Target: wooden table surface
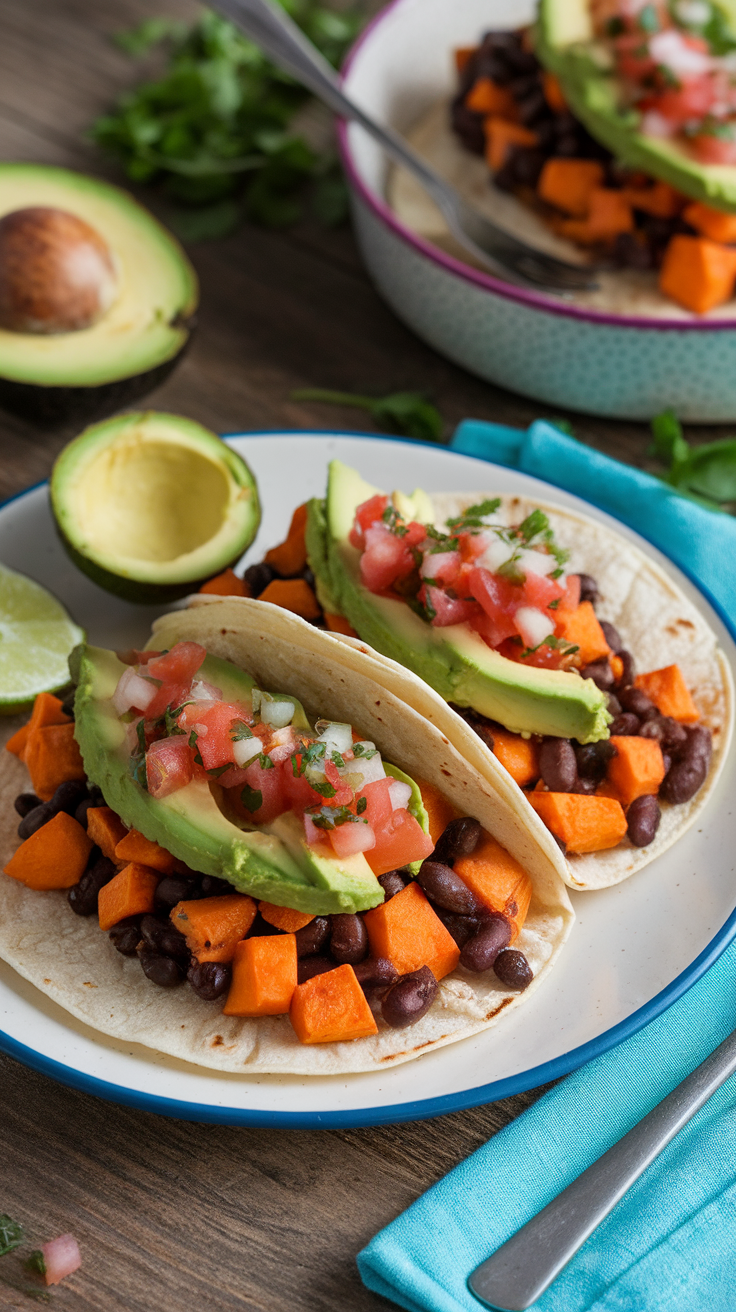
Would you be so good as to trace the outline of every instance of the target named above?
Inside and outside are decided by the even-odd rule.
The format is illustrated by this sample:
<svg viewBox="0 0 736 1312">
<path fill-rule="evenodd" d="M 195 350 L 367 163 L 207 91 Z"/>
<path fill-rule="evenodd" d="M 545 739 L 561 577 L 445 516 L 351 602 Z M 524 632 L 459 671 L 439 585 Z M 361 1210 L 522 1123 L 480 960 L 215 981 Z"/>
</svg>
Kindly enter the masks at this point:
<svg viewBox="0 0 736 1312">
<path fill-rule="evenodd" d="M 0 1210 L 21 1221 L 36 1244 L 69 1229 L 79 1238 L 85 1265 L 53 1294 L 57 1307 L 82 1312 L 167 1312 L 252 1308 L 264 1312 L 375 1312 L 390 1305 L 361 1286 L 355 1264 L 356 1251 L 381 1227 L 530 1103 L 539 1091 L 430 1121 L 381 1128 L 305 1133 L 195 1125 L 115 1106 L 59 1085 L 8 1058 L 0 1058 L 3 1112 Z M 281 427 L 371 427 L 365 415 L 290 400 L 293 389 L 314 386 L 373 392 L 415 388 L 432 394 L 451 427 L 467 414 L 523 426 L 548 409 L 485 383 L 446 361 L 412 335 L 381 302 L 364 272 L 349 229 L 328 231 L 305 224 L 284 234 L 248 227 L 228 239 L 199 244 L 190 249 L 203 286 L 200 326 L 192 349 L 175 375 L 148 399 L 151 406 L 185 414 L 218 431 Z M 139 72 L 110 42 L 110 33 L 160 11 L 187 18 L 195 10 L 184 0 L 120 0 L 114 5 L 93 0 L 0 0 L 0 153 L 3 158 L 68 166 L 121 181 L 120 175 L 83 136 L 92 120 Z M 0 416 L 0 498 L 47 477 L 53 458 L 74 431 L 41 432 L 9 416 Z M 647 431 L 643 425 L 570 416 L 581 439 L 635 464 L 646 464 Z M 0 1282 L 0 1307 L 28 1306 L 27 1297 Z M 3 1258 L 0 1277 L 18 1278 L 19 1264 Z"/>
</svg>

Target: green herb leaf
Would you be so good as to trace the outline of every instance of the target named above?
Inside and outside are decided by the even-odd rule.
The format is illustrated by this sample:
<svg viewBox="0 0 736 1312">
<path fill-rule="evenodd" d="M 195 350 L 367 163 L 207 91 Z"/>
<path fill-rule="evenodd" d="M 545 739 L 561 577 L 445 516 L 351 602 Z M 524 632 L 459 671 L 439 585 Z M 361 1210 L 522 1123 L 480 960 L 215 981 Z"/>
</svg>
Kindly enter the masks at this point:
<svg viewBox="0 0 736 1312">
<path fill-rule="evenodd" d="M 501 505 L 501 497 L 492 499 L 487 499 L 480 503 L 467 508 L 458 516 L 449 519 L 445 522 L 454 535 L 470 530 L 486 527 L 483 521 L 487 516 L 496 512 Z"/>
<path fill-rule="evenodd" d="M 517 534 L 527 545 L 537 536 L 541 533 L 549 529 L 549 523 L 548 518 L 545 513 L 536 507 L 521 523 L 517 529 Z"/>
<path fill-rule="evenodd" d="M 322 781 L 309 778 L 310 787 L 321 796 L 328 799 L 336 795 L 336 788 L 327 780 Z"/>
<path fill-rule="evenodd" d="M 231 726 L 230 739 L 234 742 L 251 739 L 253 738 L 253 734 L 249 726 L 243 720 L 234 720 Z"/>
<path fill-rule="evenodd" d="M 267 770 L 275 768 L 274 761 L 266 753 L 260 752 L 256 758 L 262 770 Z"/>
<path fill-rule="evenodd" d="M 378 754 L 378 749 L 374 748 L 369 748 L 363 743 L 359 742 L 353 745 L 353 754 L 356 759 L 361 759 L 369 760 Z"/>
<path fill-rule="evenodd" d="M 6 1255 L 22 1243 L 24 1234 L 22 1225 L 6 1214 L 0 1214 L 0 1257 Z"/>
<path fill-rule="evenodd" d="M 240 798 L 245 809 L 253 813 L 259 810 L 263 803 L 263 796 L 261 790 L 255 790 L 249 786 L 245 786 L 241 791 Z"/>
<path fill-rule="evenodd" d="M 28 1270 L 37 1274 L 42 1275 L 46 1275 L 46 1264 L 42 1250 L 33 1250 L 27 1258 L 24 1264 Z"/>
<path fill-rule="evenodd" d="M 638 13 L 638 25 L 644 31 L 652 34 L 657 32 L 660 28 L 659 20 L 656 8 L 653 4 L 648 4 Z"/>
<path fill-rule="evenodd" d="M 367 798 L 364 796 L 357 799 L 356 808 L 356 813 L 361 816 L 367 808 Z"/>
<path fill-rule="evenodd" d="M 292 399 L 314 401 L 366 410 L 371 413 L 375 423 L 386 431 L 416 439 L 432 442 L 441 442 L 445 423 L 435 406 L 422 394 L 414 392 L 396 392 L 380 398 L 322 388 L 308 388 L 291 392 Z"/>
<path fill-rule="evenodd" d="M 295 777 L 302 776 L 307 768 L 317 763 L 325 757 L 326 753 L 326 743 L 314 741 L 306 749 L 292 757 L 292 772 Z"/>
</svg>

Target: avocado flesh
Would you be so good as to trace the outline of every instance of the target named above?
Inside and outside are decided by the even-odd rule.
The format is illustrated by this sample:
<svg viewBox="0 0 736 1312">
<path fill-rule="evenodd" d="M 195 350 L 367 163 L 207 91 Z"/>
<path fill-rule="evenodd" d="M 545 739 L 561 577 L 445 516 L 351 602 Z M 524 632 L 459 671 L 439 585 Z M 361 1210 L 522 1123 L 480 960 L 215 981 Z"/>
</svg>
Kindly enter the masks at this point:
<svg viewBox="0 0 736 1312">
<path fill-rule="evenodd" d="M 92 426 L 64 448 L 53 469 L 50 488 L 52 509 L 64 544 L 79 568 L 108 590 L 136 602 L 164 602 L 184 595 L 237 561 L 254 539 L 261 517 L 256 481 L 245 461 L 214 434 L 192 420 L 157 412 L 132 412 Z"/>
<path fill-rule="evenodd" d="M 195 780 L 164 799 L 154 799 L 129 775 L 125 727 L 110 701 L 125 666 L 112 652 L 86 645 L 75 650 L 74 670 L 79 679 L 75 701 L 75 731 L 89 779 L 101 789 L 107 804 L 128 824 L 161 845 L 193 869 L 228 880 L 240 892 L 310 914 L 357 912 L 382 903 L 384 893 L 362 854 L 340 861 L 321 857 L 306 846 L 297 817 L 288 812 L 269 825 L 247 831 L 232 823 L 220 810 L 207 780 Z M 199 676 L 218 686 L 227 700 L 249 700 L 254 680 L 231 664 L 208 655 Z M 296 701 L 296 716 L 307 720 L 300 703 Z"/>
<path fill-rule="evenodd" d="M 360 581 L 360 552 L 347 541 L 357 506 L 378 492 L 354 471 L 337 460 L 330 464 L 325 517 L 329 538 L 326 555 L 309 561 L 315 575 L 327 571 L 327 587 L 338 603 L 338 609 L 368 644 L 411 670 L 451 703 L 470 708 L 518 733 L 534 733 L 593 742 L 608 737 L 607 696 L 589 679 L 584 680 L 574 673 L 542 669 L 513 662 L 494 651 L 465 624 L 437 628 L 423 621 L 404 601 L 371 593 Z M 428 521 L 431 504 L 425 494 L 415 493 L 411 503 Z"/>
<path fill-rule="evenodd" d="M 720 210 L 736 212 L 736 166 L 703 164 L 688 153 L 686 147 L 671 141 L 646 136 L 637 130 L 640 119 L 638 110 L 619 107 L 620 90 L 617 78 L 604 65 L 604 51 L 595 44 L 588 0 L 541 0 L 536 30 L 536 53 L 541 61 L 559 80 L 570 109 L 594 137 L 629 167 L 640 169 L 665 182 L 684 194 Z M 732 6 L 721 5 L 735 28 Z"/>
</svg>

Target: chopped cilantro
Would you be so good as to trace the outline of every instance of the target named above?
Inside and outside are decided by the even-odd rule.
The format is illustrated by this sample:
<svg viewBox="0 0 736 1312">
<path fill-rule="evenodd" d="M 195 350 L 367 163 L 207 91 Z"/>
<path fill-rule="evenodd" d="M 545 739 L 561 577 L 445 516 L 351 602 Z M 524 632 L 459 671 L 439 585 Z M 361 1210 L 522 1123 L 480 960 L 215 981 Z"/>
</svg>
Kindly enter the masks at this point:
<svg viewBox="0 0 736 1312">
<path fill-rule="evenodd" d="M 232 768 L 232 763 L 226 763 L 226 764 L 206 770 L 208 775 L 216 779 Z"/>
<path fill-rule="evenodd" d="M 390 502 L 382 513 L 382 521 L 393 535 L 398 537 L 402 537 L 406 536 L 408 529 L 395 507 Z"/>
<path fill-rule="evenodd" d="M 652 34 L 660 30 L 660 26 L 659 19 L 654 4 L 649 3 L 640 12 L 638 16 L 638 25 L 642 30 Z"/>
<path fill-rule="evenodd" d="M 321 796 L 327 799 L 334 797 L 337 791 L 335 787 L 327 780 L 321 781 L 310 778 L 308 781 L 311 788 Z"/>
<path fill-rule="evenodd" d="M 21 1244 L 24 1236 L 23 1232 L 23 1228 L 21 1224 L 13 1220 L 6 1214 L 0 1214 L 0 1256 L 6 1255 Z"/>
<path fill-rule="evenodd" d="M 230 735 L 231 741 L 235 742 L 245 740 L 252 739 L 254 735 L 248 725 L 243 720 L 234 720 L 231 725 L 231 731 Z"/>
<path fill-rule="evenodd" d="M 540 534 L 549 528 L 549 520 L 545 513 L 539 508 L 535 508 L 521 523 L 516 530 L 517 535 L 527 544 Z"/>
<path fill-rule="evenodd" d="M 356 812 L 359 816 L 363 814 L 367 808 L 367 798 L 364 796 L 357 799 Z"/>
<path fill-rule="evenodd" d="M 479 530 L 486 527 L 483 521 L 484 517 L 495 512 L 501 504 L 501 498 L 487 499 L 480 503 L 467 508 L 458 516 L 450 518 L 445 522 L 454 535 L 468 531 Z"/>
<path fill-rule="evenodd" d="M 338 751 L 333 751 L 331 755 L 331 760 L 338 770 L 345 767 L 345 761 L 342 755 Z"/>
<path fill-rule="evenodd" d="M 300 777 L 309 766 L 316 764 L 326 756 L 326 742 L 313 741 L 303 752 L 292 757 L 292 772 L 295 777 Z"/>
<path fill-rule="evenodd" d="M 33 1250 L 27 1258 L 24 1264 L 28 1270 L 37 1274 L 42 1275 L 46 1275 L 46 1264 L 42 1250 Z"/>
<path fill-rule="evenodd" d="M 197 764 L 203 766 L 203 761 L 197 745 L 198 743 L 198 734 L 196 730 L 192 729 L 189 738 L 188 743 L 189 747 L 195 749 L 195 755 L 194 759 Z"/>
<path fill-rule="evenodd" d="M 329 807 L 313 808 L 307 811 L 316 827 L 328 830 L 341 826 L 346 823 L 368 823 L 361 819 L 346 806 L 340 807 Z"/>
<path fill-rule="evenodd" d="M 371 760 L 376 754 L 377 756 L 378 749 L 374 748 L 368 748 L 365 743 L 359 742 L 353 746 L 353 754 L 355 758 L 362 758 L 366 760 Z"/>
<path fill-rule="evenodd" d="M 241 791 L 240 798 L 245 809 L 253 813 L 260 809 L 263 803 L 263 796 L 261 791 L 245 786 Z"/>
<path fill-rule="evenodd" d="M 274 761 L 265 753 L 261 752 L 255 759 L 259 764 L 262 770 L 274 769 Z"/>
</svg>

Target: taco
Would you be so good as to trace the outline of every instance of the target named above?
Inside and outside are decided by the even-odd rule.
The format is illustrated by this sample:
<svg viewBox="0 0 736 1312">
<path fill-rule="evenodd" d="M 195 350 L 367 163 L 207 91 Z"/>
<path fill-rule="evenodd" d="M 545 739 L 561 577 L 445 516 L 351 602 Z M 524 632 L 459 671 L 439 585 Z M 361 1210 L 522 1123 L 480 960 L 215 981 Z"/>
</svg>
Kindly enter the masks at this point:
<svg viewBox="0 0 736 1312">
<path fill-rule="evenodd" d="M 398 661 L 417 676 L 406 698 L 436 725 L 476 769 L 491 770 L 501 761 L 568 856 L 566 879 L 571 887 L 590 890 L 621 882 L 666 850 L 699 817 L 715 787 L 731 740 L 734 683 L 715 634 L 699 611 L 659 566 L 615 531 L 572 510 L 519 497 L 488 494 L 385 495 L 339 462 L 332 462 L 327 500 L 310 502 L 307 534 L 309 561 L 326 614 L 346 618 L 358 637 L 390 661 L 383 676 L 390 687 Z M 440 707 L 431 687 L 448 703 Z"/>
<path fill-rule="evenodd" d="M 573 924 L 558 845 L 525 809 L 513 781 L 495 760 L 481 772 L 422 714 L 404 701 L 414 677 L 402 669 L 389 689 L 382 658 L 357 652 L 275 606 L 249 600 L 205 596 L 156 622 L 148 650 L 119 654 L 83 646 L 74 659 L 78 684 L 73 707 L 45 694 L 7 746 L 24 756 L 36 797 L 17 798 L 24 841 L 7 863 L 0 893 L 0 957 L 79 1019 L 100 1031 L 206 1067 L 237 1073 L 331 1074 L 382 1069 L 482 1030 L 522 1003 L 548 974 Z M 11 803 L 23 780 L 24 764 L 8 760 L 3 779 L 4 852 L 12 851 Z"/>
</svg>

